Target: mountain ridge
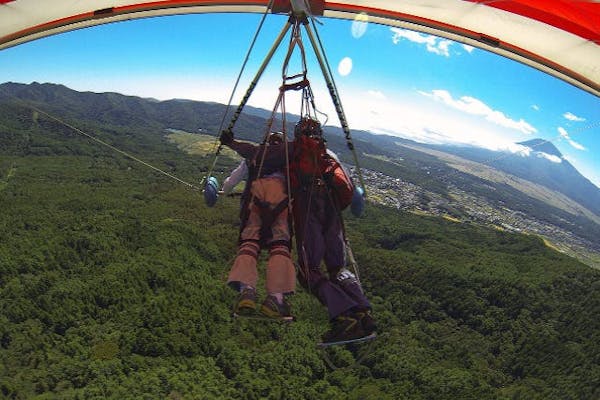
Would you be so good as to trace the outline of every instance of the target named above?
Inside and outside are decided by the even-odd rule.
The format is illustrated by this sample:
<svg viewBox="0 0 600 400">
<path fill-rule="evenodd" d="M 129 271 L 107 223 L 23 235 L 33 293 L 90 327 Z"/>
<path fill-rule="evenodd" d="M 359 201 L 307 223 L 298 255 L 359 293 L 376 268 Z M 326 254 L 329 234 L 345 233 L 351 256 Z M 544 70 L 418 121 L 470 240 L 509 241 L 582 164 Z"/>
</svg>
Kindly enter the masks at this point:
<svg viewBox="0 0 600 400">
<path fill-rule="evenodd" d="M 478 162 L 546 187 L 563 194 L 600 216 L 600 189 L 578 171 L 573 165 L 569 163 L 552 143 L 542 139 L 534 139 L 529 141 L 516 143 L 531 149 L 532 154 L 526 155 L 504 151 L 495 151 L 482 148 L 469 146 L 429 145 L 424 146 L 439 150 L 462 157 L 469 160 Z M 551 155 L 552 160 L 544 155 Z"/>
<path fill-rule="evenodd" d="M 579 187 L 589 188 L 590 182 L 583 178 L 569 163 L 560 164 L 560 170 L 548 160 L 537 157 L 525 158 L 521 156 L 507 153 L 500 153 L 480 148 L 422 144 L 412 140 L 388 135 L 380 135 L 353 129 L 352 134 L 355 151 L 359 156 L 362 168 L 373 168 L 389 175 L 403 178 L 446 196 L 449 176 L 472 188 L 479 188 L 484 195 L 497 197 L 498 193 L 503 193 L 498 205 L 514 202 L 521 211 L 536 212 L 540 218 L 544 214 L 553 215 L 557 212 L 545 212 L 535 205 L 522 206 L 524 199 L 519 199 L 502 187 L 485 189 L 489 184 L 478 183 L 456 175 L 450 167 L 432 156 L 404 148 L 400 144 L 416 144 L 420 146 L 438 150 L 486 165 L 564 194 L 600 217 L 600 202 L 586 201 L 586 195 L 575 196 L 570 192 L 565 193 L 565 177 L 572 182 L 579 182 Z M 0 84 L 0 98 L 16 98 L 41 106 L 59 117 L 94 121 L 109 127 L 114 125 L 157 131 L 169 129 L 177 129 L 189 132 L 217 133 L 226 106 L 213 102 L 202 102 L 177 99 L 160 101 L 115 93 L 78 92 L 59 84 L 45 83 L 20 84 L 16 83 Z M 240 115 L 235 129 L 237 138 L 259 141 L 264 131 L 265 119 L 259 116 L 267 111 L 251 108 Z M 346 162 L 353 163 L 353 156 L 349 150 L 342 129 L 325 125 L 324 130 L 330 147 Z M 564 177 L 556 181 L 552 174 L 558 172 Z M 600 198 L 600 190 L 596 191 L 589 199 Z M 542 141 L 535 140 L 531 145 L 547 145 Z M 290 133 L 295 122 L 293 118 L 287 128 Z M 377 155 L 375 159 L 366 156 Z M 553 153 L 559 152 L 549 149 Z"/>
<path fill-rule="evenodd" d="M 521 142 L 517 142 L 517 144 L 530 148 L 532 151 L 545 153 L 547 154 L 556 156 L 563 159 L 562 153 L 549 141 L 539 138 L 535 138 L 533 139 Z"/>
</svg>

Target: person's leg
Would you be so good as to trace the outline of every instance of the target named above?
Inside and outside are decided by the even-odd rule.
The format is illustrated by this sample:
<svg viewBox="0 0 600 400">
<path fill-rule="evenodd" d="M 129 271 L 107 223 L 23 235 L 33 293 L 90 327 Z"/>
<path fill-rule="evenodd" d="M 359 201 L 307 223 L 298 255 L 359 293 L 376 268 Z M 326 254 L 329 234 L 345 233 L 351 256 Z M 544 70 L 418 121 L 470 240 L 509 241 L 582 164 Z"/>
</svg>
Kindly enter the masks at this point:
<svg viewBox="0 0 600 400">
<path fill-rule="evenodd" d="M 251 203 L 250 208 L 249 215 L 240 235 L 240 244 L 236 258 L 230 271 L 227 284 L 238 291 L 242 285 L 249 286 L 256 288 L 258 278 L 257 269 L 257 259 L 260 251 L 259 238 L 258 234 L 260 230 L 261 223 L 260 214 L 256 206 Z"/>
<path fill-rule="evenodd" d="M 323 199 L 319 196 L 314 196 L 311 200 L 312 202 L 310 212 L 304 216 L 301 225 L 303 229 L 299 238 L 300 242 L 297 244 L 299 256 L 300 275 L 299 279 L 302 285 L 319 299 L 321 303 L 327 307 L 329 318 L 332 320 L 347 311 L 356 306 L 356 303 L 338 287 L 328 279 L 327 275 L 322 272 L 321 267 L 321 262 L 328 249 L 324 232 L 326 228 L 322 225 L 326 219 Z"/>
<path fill-rule="evenodd" d="M 295 290 L 295 284 L 296 280 L 295 269 L 291 258 L 289 249 L 287 245 L 273 245 L 270 249 L 269 254 L 269 258 L 266 269 L 266 289 L 269 294 L 277 293 L 292 294 Z"/>
<path fill-rule="evenodd" d="M 258 278 L 257 267 L 257 261 L 260 250 L 260 246 L 258 240 L 258 232 L 260 228 L 260 216 L 255 207 L 251 204 L 249 215 L 245 225 L 240 235 L 240 244 L 237 255 L 229 274 L 227 284 L 240 293 L 234 307 L 234 312 L 239 313 L 251 313 L 255 311 L 256 307 L 256 287 Z"/>
<path fill-rule="evenodd" d="M 275 219 L 272 229 L 272 241 L 270 245 L 269 259 L 267 264 L 266 273 L 266 288 L 268 295 L 261 307 L 261 312 L 265 315 L 274 318 L 287 317 L 291 316 L 291 307 L 284 297 L 294 293 L 296 280 L 295 268 L 291 259 L 289 244 L 290 237 L 289 235 L 288 216 L 287 208 Z"/>
<path fill-rule="evenodd" d="M 346 297 L 350 299 L 347 304 L 353 304 L 336 318 L 332 320 L 332 329 L 324 335 L 324 341 L 333 341 L 357 338 L 374 332 L 376 328 L 375 323 L 370 313 L 371 306 L 356 276 L 346 268 L 346 246 L 344 238 L 341 217 L 335 208 L 330 204 L 326 213 L 327 217 L 325 227 L 324 236 L 326 245 L 325 260 L 330 283 L 343 292 Z"/>
</svg>

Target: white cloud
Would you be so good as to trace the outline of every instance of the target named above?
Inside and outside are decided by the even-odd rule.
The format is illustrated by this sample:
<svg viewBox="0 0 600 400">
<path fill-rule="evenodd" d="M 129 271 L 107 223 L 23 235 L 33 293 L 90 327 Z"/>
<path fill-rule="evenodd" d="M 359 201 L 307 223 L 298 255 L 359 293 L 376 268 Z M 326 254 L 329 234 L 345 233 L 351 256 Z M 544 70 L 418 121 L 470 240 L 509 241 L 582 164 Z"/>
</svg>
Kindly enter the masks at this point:
<svg viewBox="0 0 600 400">
<path fill-rule="evenodd" d="M 563 114 L 563 117 L 570 121 L 572 121 L 581 122 L 586 120 L 585 118 L 579 117 L 570 112 L 565 112 L 567 113 Z"/>
<path fill-rule="evenodd" d="M 440 38 L 432 35 L 427 35 L 417 32 L 395 27 L 390 28 L 393 34 L 392 39 L 393 44 L 398 44 L 403 38 L 418 44 L 425 44 L 427 51 L 448 57 L 450 56 L 449 49 L 454 42 L 449 40 Z"/>
<path fill-rule="evenodd" d="M 515 143 L 508 143 L 508 144 L 505 149 L 511 152 L 512 153 L 525 157 L 530 155 L 532 150 L 530 147 Z"/>
<path fill-rule="evenodd" d="M 509 118 L 500 111 L 494 110 L 490 107 L 480 100 L 469 96 L 464 96 L 459 99 L 454 99 L 448 91 L 444 90 L 433 90 L 431 93 L 419 92 L 424 95 L 432 98 L 458 110 L 469 114 L 483 117 L 488 121 L 503 127 L 516 130 L 526 134 L 534 134 L 538 130 L 522 119 L 518 121 Z"/>
<path fill-rule="evenodd" d="M 560 157 L 543 152 L 537 152 L 535 153 L 538 157 L 543 158 L 544 158 L 552 162 L 557 163 L 561 163 L 562 161 L 562 159 Z"/>
<path fill-rule="evenodd" d="M 425 35 L 417 32 L 399 28 L 393 27 L 389 29 L 393 32 L 392 40 L 394 44 L 398 44 L 402 38 L 408 39 L 409 41 L 420 44 L 427 44 L 431 45 L 435 44 L 437 37 L 430 35 Z"/>
<path fill-rule="evenodd" d="M 527 155 L 532 151 L 528 148 L 514 143 L 522 139 L 523 135 L 520 131 L 510 130 L 487 121 L 483 118 L 460 111 L 430 97 L 422 96 L 421 92 L 404 93 L 400 95 L 393 93 L 385 93 L 375 89 L 344 97 L 344 106 L 350 126 L 354 129 L 362 129 L 377 133 L 403 137 L 425 143 L 470 145 L 482 147 L 492 150 L 504 150 L 523 155 Z"/>
<path fill-rule="evenodd" d="M 574 148 L 578 150 L 585 151 L 586 149 L 584 146 L 577 142 L 571 139 L 569 134 L 568 133 L 564 128 L 560 127 L 557 128 L 560 136 L 564 139 Z"/>
<path fill-rule="evenodd" d="M 448 57 L 449 57 L 449 48 L 452 44 L 453 42 L 449 40 L 441 40 L 438 44 L 437 41 L 432 45 L 427 44 L 427 50 L 430 52 Z"/>
<path fill-rule="evenodd" d="M 569 144 L 573 147 L 578 150 L 584 151 L 587 149 L 584 146 L 579 143 L 572 140 L 569 140 Z"/>
<path fill-rule="evenodd" d="M 569 135 L 565 129 L 561 127 L 558 127 L 557 129 L 559 133 L 559 134 L 562 138 L 569 139 Z"/>
<path fill-rule="evenodd" d="M 369 96 L 369 97 L 380 100 L 386 100 L 387 98 L 384 93 L 378 90 L 368 90 L 367 93 Z"/>
<path fill-rule="evenodd" d="M 468 53 L 472 53 L 474 49 L 474 47 L 466 44 L 463 44 L 462 46 Z"/>
</svg>

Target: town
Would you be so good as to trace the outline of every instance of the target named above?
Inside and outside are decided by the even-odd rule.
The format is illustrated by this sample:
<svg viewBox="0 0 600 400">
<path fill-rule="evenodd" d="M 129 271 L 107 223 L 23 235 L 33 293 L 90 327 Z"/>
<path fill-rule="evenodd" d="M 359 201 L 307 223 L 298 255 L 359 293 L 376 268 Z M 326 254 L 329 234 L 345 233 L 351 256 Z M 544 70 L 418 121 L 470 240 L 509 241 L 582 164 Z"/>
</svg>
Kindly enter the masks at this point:
<svg viewBox="0 0 600 400">
<path fill-rule="evenodd" d="M 537 235 L 541 237 L 548 246 L 569 255 L 594 268 L 600 269 L 600 245 L 579 237 L 565 229 L 548 223 L 527 215 L 521 211 L 513 210 L 505 206 L 501 207 L 494 206 L 488 199 L 467 192 L 446 181 L 451 196 L 445 197 L 399 178 L 391 177 L 382 173 L 371 170 L 361 169 L 362 174 L 366 183 L 367 201 L 372 202 L 404 211 L 443 217 L 458 222 L 464 222 L 484 225 L 512 232 Z M 354 168 L 349 169 L 356 182 L 357 177 Z"/>
</svg>

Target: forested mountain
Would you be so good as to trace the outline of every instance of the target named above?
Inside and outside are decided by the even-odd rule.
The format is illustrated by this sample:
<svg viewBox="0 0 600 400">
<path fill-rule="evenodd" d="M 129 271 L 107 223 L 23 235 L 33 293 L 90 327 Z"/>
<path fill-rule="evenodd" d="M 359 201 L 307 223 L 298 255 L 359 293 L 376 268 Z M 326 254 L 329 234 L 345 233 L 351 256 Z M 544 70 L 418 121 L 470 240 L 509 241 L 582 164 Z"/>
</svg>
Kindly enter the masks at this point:
<svg viewBox="0 0 600 400">
<path fill-rule="evenodd" d="M 62 85 L 33 83 L 29 85 L 6 83 L 0 86 L 0 98 L 5 97 L 13 100 L 22 99 L 32 104 L 43 105 L 46 111 L 53 112 L 60 116 L 88 119 L 110 125 L 180 129 L 189 132 L 203 132 L 216 135 L 226 108 L 223 104 L 182 100 L 159 101 L 112 93 L 76 92 Z M 495 152 L 475 147 L 445 146 L 431 146 L 499 169 L 563 193 L 600 216 L 600 190 L 578 172 L 550 142 L 536 139 L 520 144 L 530 147 L 531 151 L 538 156 L 527 157 L 506 153 Z M 353 134 L 361 152 L 396 157 L 402 152 L 407 153 L 406 149 L 399 149 L 398 143 L 416 143 L 409 140 L 382 135 L 376 135 L 356 130 Z M 270 111 L 247 107 L 236 127 L 238 137 L 258 140 L 264 132 L 265 120 L 269 117 Z M 332 148 L 349 158 L 341 130 L 334 127 L 327 127 Z M 538 154 L 549 154 L 561 159 L 560 163 L 549 161 Z M 289 131 L 296 120 L 292 115 L 288 115 Z M 235 107 L 231 107 L 228 117 L 233 114 Z M 413 157 L 424 157 L 420 154 Z"/>
<path fill-rule="evenodd" d="M 324 308 L 302 289 L 290 299 L 298 321 L 288 326 L 231 320 L 229 313 L 235 295 L 223 282 L 236 252 L 238 199 L 222 197 L 214 208 L 206 208 L 199 193 L 78 133 L 78 129 L 189 182 L 198 182 L 213 161 L 210 155 L 184 153 L 166 138 L 166 128 L 194 131 L 201 127 L 219 126 L 219 108 L 203 115 L 196 103 L 181 101 L 158 102 L 112 94 L 74 96 L 68 89 L 51 85 L 26 85 L 11 87 L 29 92 L 7 94 L 5 84 L 0 91 L 0 397 L 19 399 L 395 399 L 595 399 L 600 397 L 600 321 L 600 272 L 546 246 L 540 238 L 429 216 L 421 216 L 371 204 L 361 219 L 345 214 L 348 237 L 359 266 L 361 278 L 379 324 L 379 337 L 374 343 L 331 349 L 329 356 L 336 365 L 353 367 L 331 370 L 314 344 L 328 327 Z M 240 122 L 240 135 L 249 135 L 265 121 L 245 115 Z M 217 172 L 230 170 L 237 162 L 224 156 L 217 163 Z M 445 166 L 432 156 L 428 168 Z M 410 175 L 409 162 L 399 168 Z M 421 172 L 413 172 L 412 179 L 421 179 Z"/>
<path fill-rule="evenodd" d="M 503 182 L 496 182 L 457 170 L 446 161 L 420 151 L 427 146 L 415 149 L 416 142 L 396 137 L 376 135 L 360 131 L 352 131 L 353 142 L 362 167 L 419 186 L 432 193 L 448 199 L 455 197 L 450 188 L 455 187 L 484 199 L 497 209 L 508 208 L 544 225 L 549 232 L 560 231 L 576 237 L 563 239 L 564 234 L 549 238 L 552 242 L 566 248 L 569 254 L 585 254 L 586 263 L 588 252 L 594 260 L 600 251 L 600 224 L 584 213 L 558 207 L 555 201 L 548 201 L 547 196 L 553 197 L 557 189 L 549 189 L 547 195 L 534 197 L 526 190 L 513 187 Z M 11 83 L 0 84 L 0 97 L 15 105 L 28 104 L 52 115 L 58 119 L 79 121 L 83 129 L 88 124 L 101 124 L 103 130 L 109 130 L 113 127 L 125 127 L 145 137 L 137 146 L 146 146 L 145 141 L 157 141 L 156 134 L 163 135 L 163 129 L 171 129 L 216 135 L 227 107 L 221 104 L 181 100 L 160 101 L 112 93 L 77 92 L 61 85 L 32 83 L 28 85 Z M 261 140 L 265 130 L 264 110 L 250 109 L 240 115 L 234 129 L 237 137 L 256 141 Z M 329 147 L 338 153 L 342 160 L 353 164 L 354 159 L 339 128 L 329 126 L 325 128 Z M 489 159 L 500 160 L 504 158 L 481 149 L 472 150 L 462 149 L 460 155 L 489 164 Z M 18 150 L 24 154 L 45 152 L 44 146 L 20 141 Z M 528 162 L 517 161 L 503 164 L 518 166 L 523 164 L 526 171 Z M 289 118 L 288 132 L 292 132 L 296 119 Z M 225 119 L 227 124 L 236 107 L 231 107 Z M 127 139 L 119 138 L 125 140 L 126 150 L 139 151 L 139 148 L 127 147 Z M 379 178 L 365 183 L 368 185 L 378 184 Z M 533 170 L 545 171 L 544 165 Z M 600 261 L 592 260 L 591 264 L 596 266 Z M 446 148 L 448 153 L 459 150 Z M 568 187 L 559 180 L 559 186 Z M 524 172 L 530 179 L 533 174 Z M 581 180 L 571 179 L 574 183 Z M 459 216 L 465 213 L 458 211 Z"/>
</svg>

